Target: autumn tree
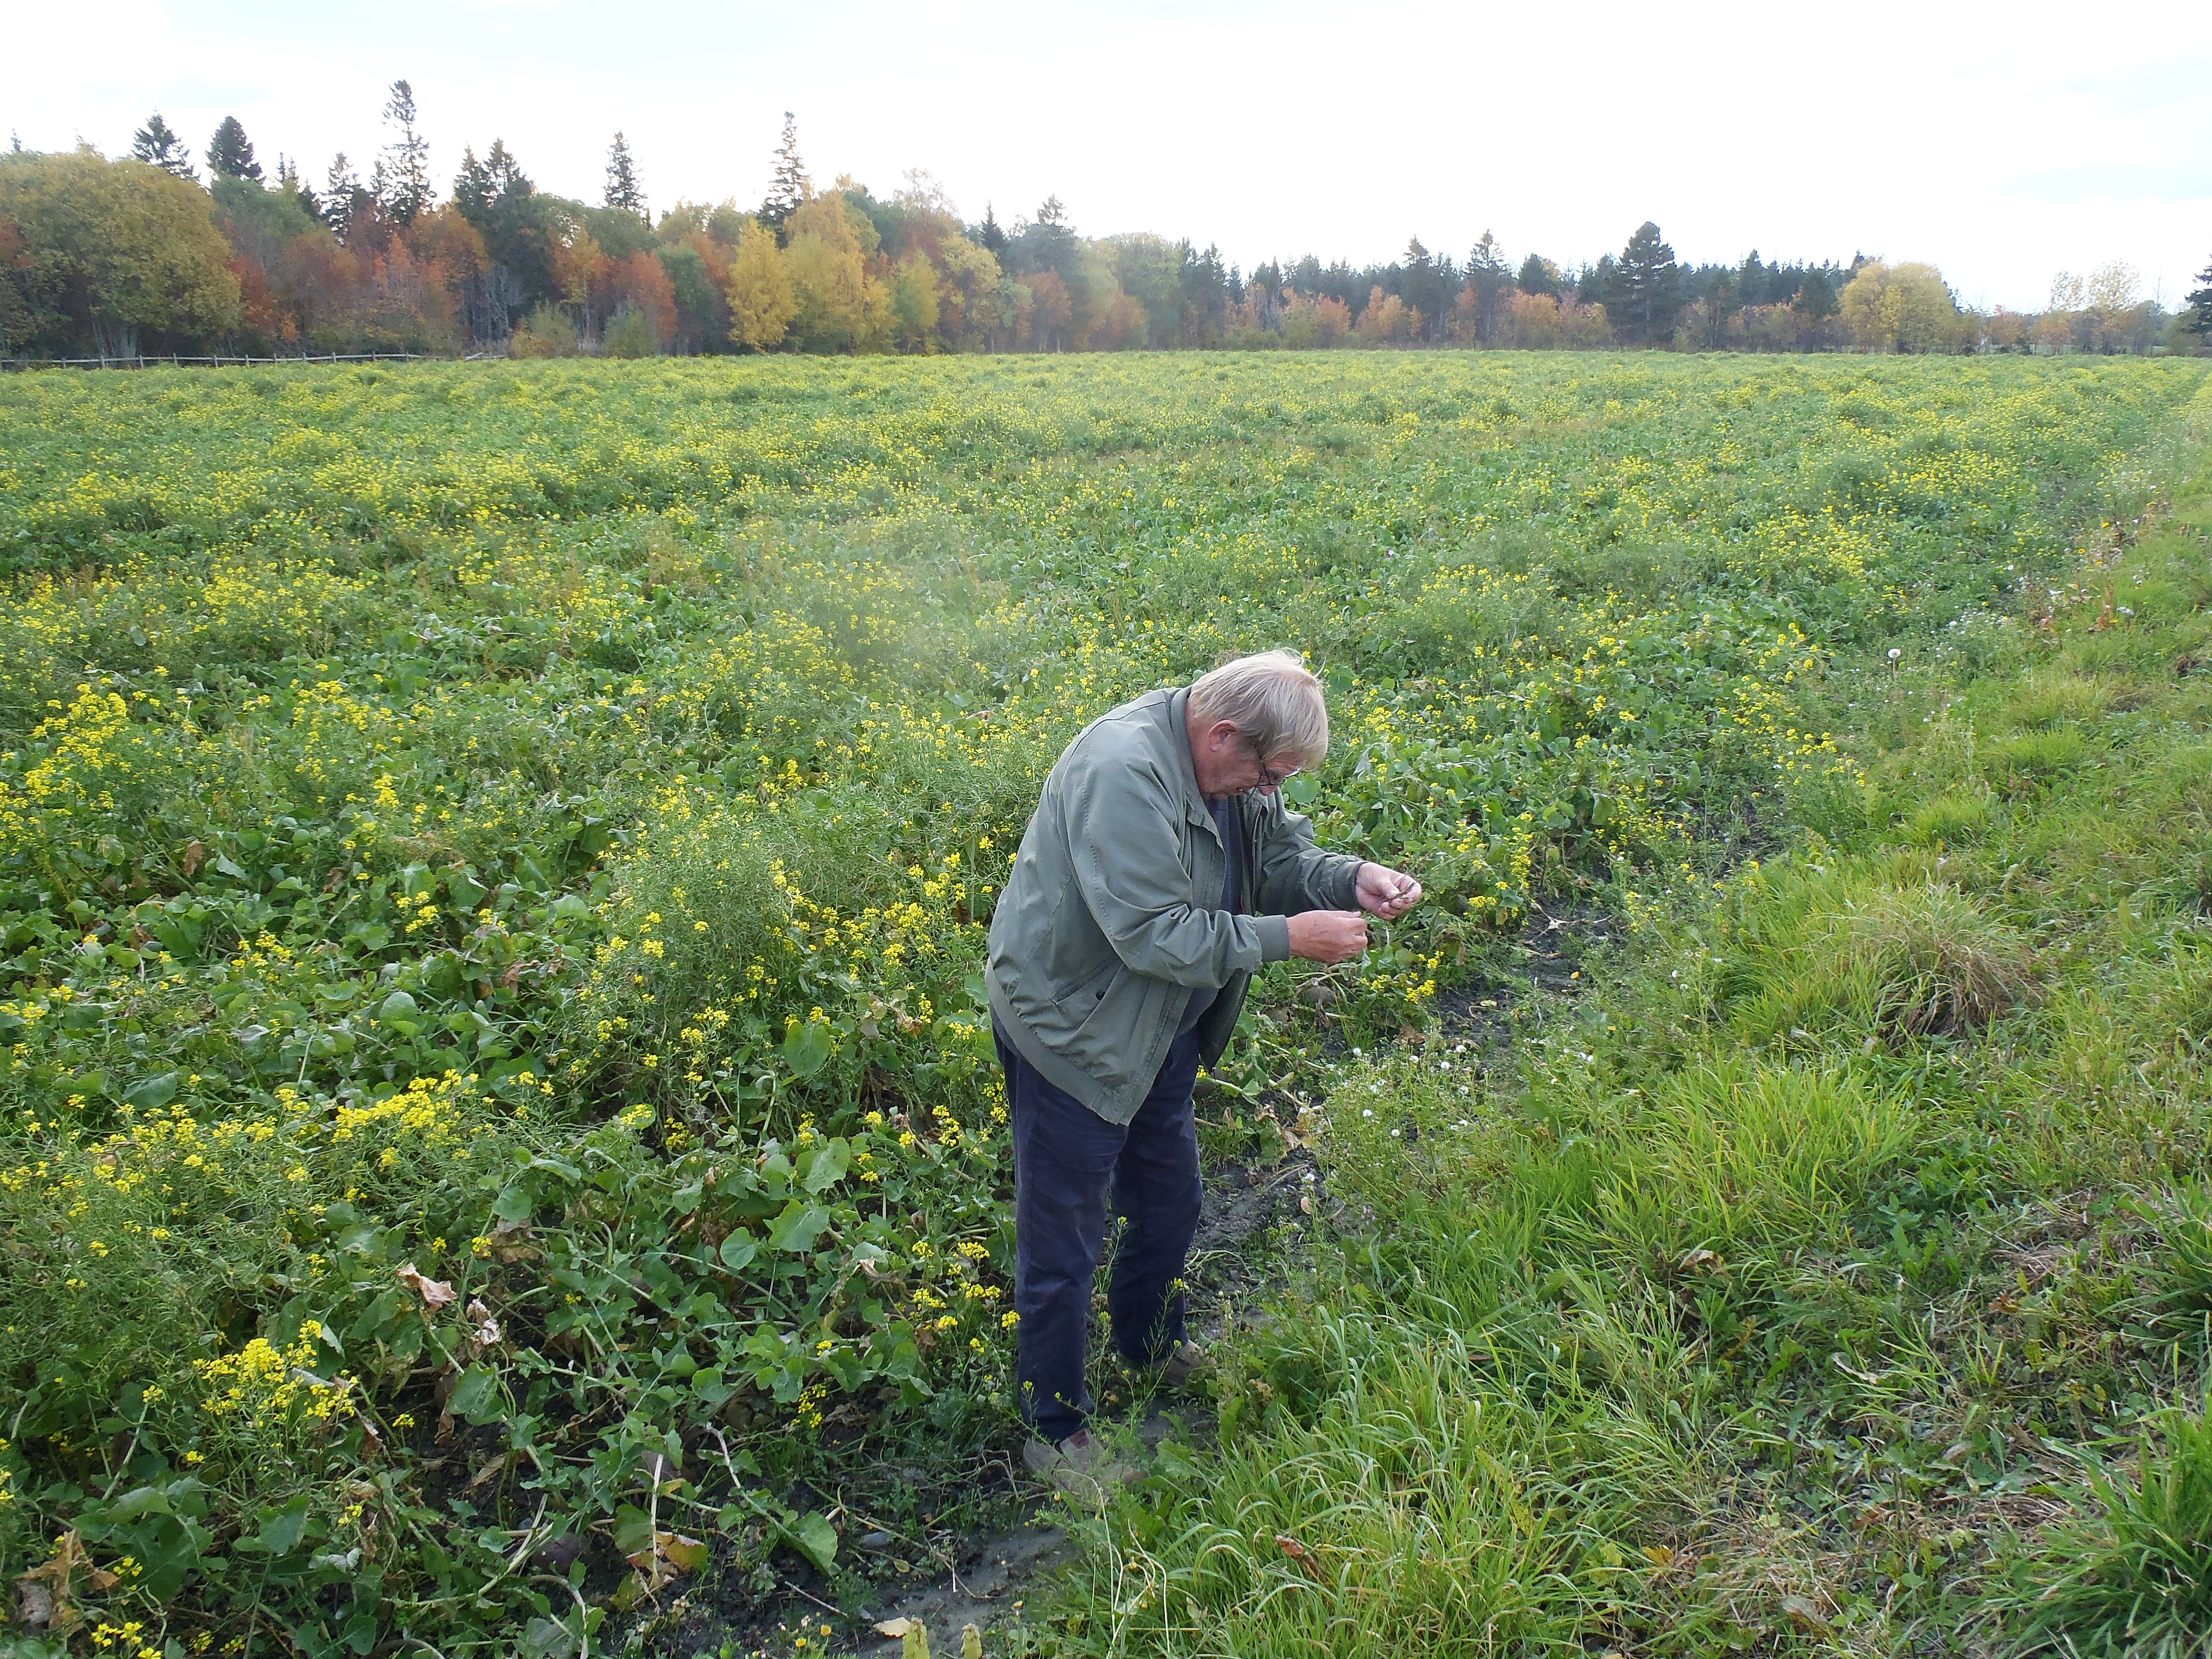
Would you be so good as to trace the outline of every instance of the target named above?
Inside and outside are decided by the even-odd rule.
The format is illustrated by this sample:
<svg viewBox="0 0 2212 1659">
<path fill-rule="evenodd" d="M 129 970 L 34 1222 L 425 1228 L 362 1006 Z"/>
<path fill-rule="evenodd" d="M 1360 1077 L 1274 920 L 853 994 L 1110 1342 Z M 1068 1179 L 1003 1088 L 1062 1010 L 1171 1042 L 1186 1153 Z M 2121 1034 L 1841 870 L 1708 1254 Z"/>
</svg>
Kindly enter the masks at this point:
<svg viewBox="0 0 2212 1659">
<path fill-rule="evenodd" d="M 891 320 L 887 291 L 867 269 L 867 256 L 875 251 L 877 234 L 872 225 L 837 191 L 803 201 L 786 223 L 790 270 L 797 304 L 789 334 L 803 350 L 844 352 L 877 349 L 888 338 Z"/>
<path fill-rule="evenodd" d="M 785 113 L 770 187 L 758 216 L 762 222 L 777 233 L 780 240 L 787 240 L 787 223 L 801 205 L 813 196 L 813 186 L 799 151 L 794 115 L 787 110 Z"/>
<path fill-rule="evenodd" d="M 1656 223 L 1645 221 L 1629 239 L 1617 263 L 1603 300 L 1612 320 L 1638 343 L 1646 342 L 1656 334 L 1662 337 L 1671 330 L 1674 316 L 1680 302 L 1679 270 L 1673 248 L 1664 241 Z"/>
<path fill-rule="evenodd" d="M 410 82 L 401 79 L 392 82 L 383 112 L 385 119 L 398 128 L 398 137 L 388 146 L 380 161 L 384 188 L 377 192 L 388 216 L 402 226 L 410 226 L 431 205 L 434 197 L 428 170 L 428 145 L 416 131 L 418 112 Z"/>
<path fill-rule="evenodd" d="M 235 177 L 259 182 L 264 176 L 244 128 L 235 117 L 226 116 L 211 136 L 206 157 L 211 174 L 217 177 Z"/>
<path fill-rule="evenodd" d="M 1936 266 L 1911 262 L 1892 267 L 1876 259 L 1864 264 L 1846 286 L 1839 300 L 1839 317 L 1854 343 L 1867 350 L 1922 353 L 1942 349 L 1952 342 L 1960 318 L 1955 300 Z"/>
<path fill-rule="evenodd" d="M 654 351 L 665 351 L 675 343 L 677 331 L 677 307 L 673 288 L 663 262 L 652 252 L 639 252 L 617 264 L 608 280 L 609 292 L 616 305 L 616 324 L 625 313 L 642 317 L 650 324 Z M 615 355 L 651 355 L 636 350 Z"/>
<path fill-rule="evenodd" d="M 197 177 L 186 146 L 158 111 L 150 115 L 146 124 L 134 134 L 131 153 L 135 159 L 149 163 L 180 179 L 196 182 Z"/>
<path fill-rule="evenodd" d="M 207 343 L 233 327 L 238 318 L 240 284 L 230 267 L 230 249 L 213 225 L 207 194 L 164 169 L 134 159 L 111 162 L 88 148 L 67 154 L 14 153 L 0 156 L 0 218 L 16 226 L 22 248 L 4 278 L 15 288 L 33 341 L 64 352 L 89 347 L 102 356 L 131 356 L 149 344 L 175 346 Z"/>
<path fill-rule="evenodd" d="M 938 274 L 935 265 L 920 251 L 909 254 L 895 270 L 890 301 L 895 321 L 895 341 L 901 349 L 911 352 L 928 350 L 933 343 L 940 314 Z"/>
<path fill-rule="evenodd" d="M 729 338 L 733 344 L 766 351 L 781 343 L 799 307 L 787 254 L 772 231 L 750 218 L 742 225 L 726 289 L 731 313 Z"/>
<path fill-rule="evenodd" d="M 631 214 L 649 222 L 650 217 L 631 150 L 623 132 L 618 130 L 613 137 L 605 173 L 605 204 L 608 209 Z"/>
</svg>

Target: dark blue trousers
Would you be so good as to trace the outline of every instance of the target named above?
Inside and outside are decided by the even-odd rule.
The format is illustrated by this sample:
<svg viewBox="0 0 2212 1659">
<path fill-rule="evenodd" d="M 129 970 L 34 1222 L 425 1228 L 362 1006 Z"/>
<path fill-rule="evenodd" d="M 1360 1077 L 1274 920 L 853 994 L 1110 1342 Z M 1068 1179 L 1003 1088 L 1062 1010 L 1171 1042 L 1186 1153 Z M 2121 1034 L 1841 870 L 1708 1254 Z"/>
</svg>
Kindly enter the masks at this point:
<svg viewBox="0 0 2212 1659">
<path fill-rule="evenodd" d="M 1081 1430 L 1094 1406 L 1085 1382 L 1088 1322 L 1094 1279 L 1104 1240 L 1109 1199 L 1121 1231 L 1107 1295 L 1115 1346 L 1136 1365 L 1157 1363 L 1185 1338 L 1182 1273 L 1200 1213 L 1201 1189 L 1192 1092 L 1200 1063 L 1196 1036 L 1188 1033 L 1175 1040 L 1137 1115 L 1126 1126 L 1112 1125 L 1042 1077 L 1000 1034 L 998 1042 L 1011 1108 L 1016 1180 L 1018 1376 L 1024 1412 L 1039 1437 L 1056 1443 Z"/>
</svg>

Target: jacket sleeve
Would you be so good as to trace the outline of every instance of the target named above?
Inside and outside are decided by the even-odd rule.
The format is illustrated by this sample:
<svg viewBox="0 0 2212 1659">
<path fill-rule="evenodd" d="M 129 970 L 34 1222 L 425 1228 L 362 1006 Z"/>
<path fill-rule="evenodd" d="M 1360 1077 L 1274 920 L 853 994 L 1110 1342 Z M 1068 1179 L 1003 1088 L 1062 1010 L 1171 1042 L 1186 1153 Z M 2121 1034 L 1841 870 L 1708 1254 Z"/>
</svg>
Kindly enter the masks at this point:
<svg viewBox="0 0 2212 1659">
<path fill-rule="evenodd" d="M 1079 890 L 1095 921 L 1121 962 L 1133 972 L 1193 987 L 1221 987 L 1238 973 L 1288 957 L 1288 923 L 1281 917 L 1251 917 L 1191 904 L 1188 878 L 1177 851 L 1182 831 L 1177 796 L 1143 769 L 1102 768 L 1088 775 L 1068 806 L 1069 852 Z"/>
<path fill-rule="evenodd" d="M 1316 846 L 1310 819 L 1281 805 L 1279 795 L 1261 807 L 1256 888 L 1261 909 L 1289 915 L 1317 909 L 1358 909 L 1357 879 L 1363 860 L 1354 856 L 1322 851 Z"/>
</svg>

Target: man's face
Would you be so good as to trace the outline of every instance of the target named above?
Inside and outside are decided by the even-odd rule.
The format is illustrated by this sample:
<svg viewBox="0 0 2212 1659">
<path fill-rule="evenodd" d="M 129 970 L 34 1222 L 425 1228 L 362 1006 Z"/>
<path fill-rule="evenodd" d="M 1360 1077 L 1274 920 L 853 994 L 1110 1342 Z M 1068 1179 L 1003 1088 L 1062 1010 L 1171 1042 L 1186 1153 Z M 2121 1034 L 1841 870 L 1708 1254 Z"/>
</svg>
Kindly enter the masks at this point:
<svg viewBox="0 0 2212 1659">
<path fill-rule="evenodd" d="M 1194 764 L 1201 792 L 1209 800 L 1229 798 L 1255 789 L 1271 791 L 1299 769 L 1279 758 L 1271 762 L 1263 760 L 1252 739 L 1232 723 L 1224 720 L 1194 734 L 1192 744 Z"/>
</svg>

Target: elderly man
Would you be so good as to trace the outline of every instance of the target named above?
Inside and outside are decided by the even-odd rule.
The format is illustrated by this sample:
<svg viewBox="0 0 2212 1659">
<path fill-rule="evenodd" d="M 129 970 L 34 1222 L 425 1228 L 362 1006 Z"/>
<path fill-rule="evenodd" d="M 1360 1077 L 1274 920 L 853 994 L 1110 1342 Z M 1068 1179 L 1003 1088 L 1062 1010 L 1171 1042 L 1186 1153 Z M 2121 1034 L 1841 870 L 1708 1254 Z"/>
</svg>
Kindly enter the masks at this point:
<svg viewBox="0 0 2212 1659">
<path fill-rule="evenodd" d="M 1389 920 L 1420 902 L 1420 884 L 1392 869 L 1316 848 L 1308 820 L 1285 809 L 1277 786 L 1326 756 L 1329 728 L 1322 686 L 1294 653 L 1276 652 L 1231 660 L 1185 689 L 1154 691 L 1109 712 L 1075 737 L 1048 775 L 990 928 L 987 979 L 1012 1112 L 1016 1176 L 1018 1381 L 1034 1437 L 1025 1461 L 1072 1492 L 1093 1496 L 1105 1462 L 1085 1425 L 1092 1403 L 1085 1385 L 1087 1317 L 1111 1192 L 1122 1234 L 1108 1294 L 1114 1341 L 1126 1361 L 1181 1381 L 1199 1356 L 1185 1335 L 1182 1279 L 1202 1197 L 1192 1096 L 1198 1070 L 1218 1060 L 1234 1030 L 1253 972 L 1292 955 L 1329 963 L 1356 957 L 1367 945 L 1367 912 Z"/>
</svg>

